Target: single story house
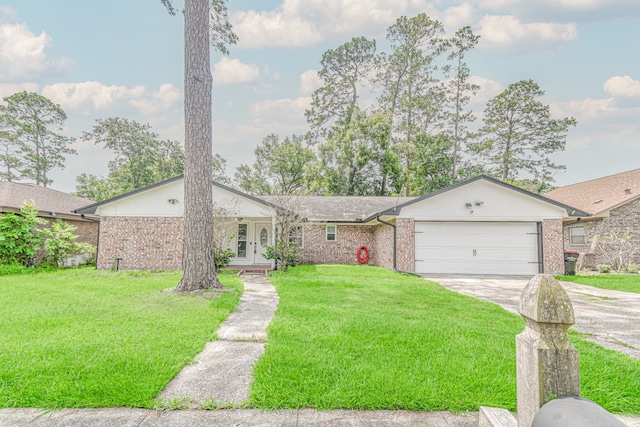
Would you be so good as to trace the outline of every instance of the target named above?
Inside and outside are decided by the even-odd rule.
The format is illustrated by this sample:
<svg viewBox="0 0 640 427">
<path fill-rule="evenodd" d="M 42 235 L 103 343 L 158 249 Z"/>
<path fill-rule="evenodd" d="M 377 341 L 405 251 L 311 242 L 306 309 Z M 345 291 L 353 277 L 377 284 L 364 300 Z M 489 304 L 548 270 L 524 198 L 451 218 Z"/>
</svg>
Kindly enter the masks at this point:
<svg viewBox="0 0 640 427">
<path fill-rule="evenodd" d="M 578 263 L 579 267 L 595 269 L 598 264 L 610 264 L 597 247 L 594 238 L 608 232 L 612 232 L 622 236 L 628 229 L 632 230 L 633 236 L 630 242 L 640 248 L 640 168 L 630 171 L 558 188 L 546 194 L 545 197 L 572 206 L 589 214 L 587 217 L 571 218 L 564 218 L 564 242 L 566 250 L 574 250 L 581 254 Z M 632 257 L 635 263 L 640 264 L 640 250 Z"/>
<path fill-rule="evenodd" d="M 93 201 L 66 193 L 49 188 L 29 183 L 7 182 L 0 182 L 0 212 L 10 212 L 17 213 L 25 203 L 33 201 L 39 217 L 45 219 L 49 224 L 58 219 L 76 227 L 77 241 L 89 243 L 97 247 L 98 241 L 98 225 L 99 219 L 81 214 L 72 212 L 76 207 L 93 203 Z"/>
<path fill-rule="evenodd" d="M 441 274 L 453 273 L 533 275 L 539 273 L 561 274 L 564 270 L 562 224 L 567 218 L 587 215 L 577 209 L 486 176 L 480 176 L 422 197 L 343 197 L 301 196 L 296 203 L 305 220 L 292 237 L 302 243 L 303 263 L 327 263 L 358 264 L 356 253 L 363 245 L 369 252 L 369 264 L 405 272 Z M 101 219 L 97 268 L 110 269 L 117 260 L 121 269 L 180 269 L 182 265 L 183 235 L 183 177 L 180 176 L 106 200 L 76 209 L 76 213 L 98 215 Z M 264 258 L 265 246 L 272 245 L 276 221 L 275 206 L 282 205 L 276 196 L 252 196 L 212 181 L 214 204 L 234 206 L 236 229 L 230 245 L 236 254 L 231 265 L 246 267 L 254 266 L 273 267 L 272 261 Z"/>
</svg>

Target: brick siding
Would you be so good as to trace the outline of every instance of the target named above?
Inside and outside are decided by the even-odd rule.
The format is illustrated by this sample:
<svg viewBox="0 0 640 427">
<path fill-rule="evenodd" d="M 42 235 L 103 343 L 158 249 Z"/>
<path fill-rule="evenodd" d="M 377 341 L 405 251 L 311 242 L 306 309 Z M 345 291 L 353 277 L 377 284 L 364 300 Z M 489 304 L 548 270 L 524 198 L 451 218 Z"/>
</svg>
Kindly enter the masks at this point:
<svg viewBox="0 0 640 427">
<path fill-rule="evenodd" d="M 375 254 L 374 261 L 375 265 L 391 270 L 393 267 L 393 227 L 383 224 L 373 227 L 373 253 Z"/>
<path fill-rule="evenodd" d="M 377 265 L 378 248 L 374 247 L 374 228 L 370 226 L 344 225 L 336 225 L 336 241 L 326 241 L 326 226 L 322 225 L 308 225 L 304 231 L 304 246 L 302 252 L 303 256 L 301 262 L 305 264 L 359 264 L 356 255 L 357 249 L 361 246 L 365 246 L 369 249 L 370 265 Z"/>
<path fill-rule="evenodd" d="M 415 234 L 414 218 L 398 218 L 396 221 L 397 243 L 397 270 L 405 272 L 415 272 L 415 244 L 414 240 Z"/>
<path fill-rule="evenodd" d="M 622 233 L 628 228 L 632 229 L 634 233 L 632 241 L 636 246 L 640 247 L 640 198 L 611 211 L 609 217 L 605 218 L 591 220 L 587 219 L 578 223 L 574 223 L 564 227 L 564 242 L 566 250 L 572 250 L 580 252 L 580 258 L 578 264 L 579 268 L 595 269 L 598 264 L 607 264 L 608 262 L 602 254 L 597 251 L 596 247 L 592 243 L 593 238 L 603 232 L 610 230 L 616 230 Z M 585 244 L 571 244 L 570 239 L 570 228 L 583 227 L 585 235 Z M 631 259 L 635 263 L 640 264 L 640 251 Z"/>
<path fill-rule="evenodd" d="M 562 220 L 558 219 L 544 219 L 542 225 L 543 264 L 544 268 L 544 273 L 548 274 L 557 275 L 564 274 L 564 258 L 563 231 Z"/>
<path fill-rule="evenodd" d="M 173 270 L 182 268 L 183 240 L 184 223 L 183 218 L 125 217 L 103 217 L 100 226 L 100 245 L 98 253 L 98 269 L 113 269 L 115 260 L 120 257 L 119 269 L 126 270 Z"/>
</svg>

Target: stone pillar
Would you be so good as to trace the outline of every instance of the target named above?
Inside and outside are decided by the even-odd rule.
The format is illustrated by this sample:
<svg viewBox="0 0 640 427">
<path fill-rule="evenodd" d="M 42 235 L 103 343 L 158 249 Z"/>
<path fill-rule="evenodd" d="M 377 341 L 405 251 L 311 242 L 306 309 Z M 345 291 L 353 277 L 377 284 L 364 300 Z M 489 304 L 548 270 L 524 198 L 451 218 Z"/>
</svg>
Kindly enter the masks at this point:
<svg viewBox="0 0 640 427">
<path fill-rule="evenodd" d="M 579 371 L 579 353 L 568 340 L 567 330 L 575 322 L 573 308 L 568 296 L 558 281 L 551 275 L 541 274 L 534 277 L 524 289 L 520 300 L 519 311 L 526 323 L 524 331 L 516 337 L 517 391 L 517 414 L 519 427 L 530 427 L 537 412 L 545 403 L 557 397 L 580 395 Z"/>
</svg>

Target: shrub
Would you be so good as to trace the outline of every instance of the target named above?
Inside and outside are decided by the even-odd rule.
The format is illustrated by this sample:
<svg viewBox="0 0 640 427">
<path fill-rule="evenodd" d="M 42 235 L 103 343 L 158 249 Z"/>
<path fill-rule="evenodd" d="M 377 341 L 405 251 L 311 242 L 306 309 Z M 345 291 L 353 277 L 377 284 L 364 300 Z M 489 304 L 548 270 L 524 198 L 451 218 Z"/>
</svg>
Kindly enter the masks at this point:
<svg viewBox="0 0 640 427">
<path fill-rule="evenodd" d="M 0 265 L 0 276 L 11 275 L 31 273 L 34 269 L 26 267 L 22 264 L 12 263 L 13 264 Z"/>
<path fill-rule="evenodd" d="M 636 273 L 640 272 L 640 265 L 636 264 L 632 262 L 630 262 L 624 267 L 625 272 L 630 273 Z"/>
<path fill-rule="evenodd" d="M 609 265 L 603 264 L 599 264 L 601 265 L 597 265 L 597 268 L 600 273 L 609 273 L 612 271 L 612 267 Z"/>
<path fill-rule="evenodd" d="M 296 242 L 286 242 L 276 238 L 276 244 L 273 246 L 265 246 L 266 252 L 265 257 L 268 259 L 272 259 L 276 261 L 276 268 L 279 268 L 286 272 L 290 266 L 294 266 L 298 264 L 301 257 L 299 250 L 299 244 Z"/>
<path fill-rule="evenodd" d="M 20 264 L 24 266 L 29 266 L 33 264 L 34 256 L 39 249 L 42 241 L 41 234 L 39 227 L 46 222 L 37 216 L 37 211 L 34 206 L 34 202 L 26 202 L 21 208 L 19 214 L 7 213 L 0 215 L 0 263 L 7 264 Z"/>
<path fill-rule="evenodd" d="M 44 242 L 44 247 L 46 254 L 44 264 L 48 266 L 56 267 L 60 267 L 64 266 L 66 260 L 75 255 L 87 254 L 91 256 L 95 255 L 96 250 L 93 245 L 86 243 L 81 243 L 75 242 L 78 236 L 74 234 L 77 227 L 58 219 L 47 229 L 43 229 L 41 232 Z"/>
<path fill-rule="evenodd" d="M 215 269 L 217 273 L 221 267 L 226 267 L 230 263 L 232 258 L 235 257 L 235 253 L 229 249 L 222 249 L 214 246 L 213 250 Z"/>
</svg>

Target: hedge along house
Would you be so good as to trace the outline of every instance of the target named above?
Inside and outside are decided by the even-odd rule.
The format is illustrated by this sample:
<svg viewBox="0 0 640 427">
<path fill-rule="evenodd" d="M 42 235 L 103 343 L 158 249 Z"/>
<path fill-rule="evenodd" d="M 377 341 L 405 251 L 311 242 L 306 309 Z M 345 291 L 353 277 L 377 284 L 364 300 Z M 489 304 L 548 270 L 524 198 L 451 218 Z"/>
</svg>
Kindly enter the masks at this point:
<svg viewBox="0 0 640 427">
<path fill-rule="evenodd" d="M 431 274 L 504 274 L 533 275 L 541 272 L 560 275 L 564 270 L 562 223 L 566 217 L 587 215 L 571 207 L 485 176 L 480 176 L 422 197 L 363 197 L 299 196 L 297 203 L 300 214 L 304 219 L 289 237 L 301 243 L 302 263 L 318 263 L 358 264 L 357 250 L 364 245 L 369 253 L 368 264 L 405 272 Z M 182 217 L 183 180 L 181 176 L 78 209 L 77 213 L 100 215 L 101 220 L 98 269 L 108 269 L 118 262 L 121 269 L 180 269 L 182 261 L 183 222 Z M 231 264 L 239 268 L 260 267 L 273 268 L 272 262 L 264 257 L 264 247 L 273 244 L 276 220 L 275 207 L 284 199 L 272 196 L 252 196 L 214 182 L 212 188 L 215 205 L 233 205 L 237 231 L 229 246 L 237 253 Z"/>
</svg>

